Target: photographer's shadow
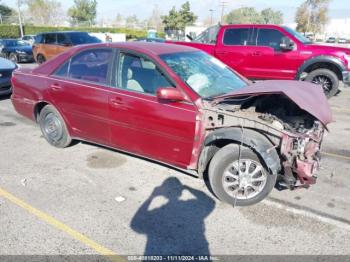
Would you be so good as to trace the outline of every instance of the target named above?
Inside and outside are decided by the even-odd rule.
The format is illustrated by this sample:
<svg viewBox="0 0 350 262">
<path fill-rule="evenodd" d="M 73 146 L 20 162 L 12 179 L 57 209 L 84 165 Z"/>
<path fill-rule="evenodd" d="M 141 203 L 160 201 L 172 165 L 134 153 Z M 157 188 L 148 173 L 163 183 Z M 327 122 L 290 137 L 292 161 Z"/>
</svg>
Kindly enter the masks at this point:
<svg viewBox="0 0 350 262">
<path fill-rule="evenodd" d="M 147 242 L 144 255 L 209 255 L 209 250 L 208 243 L 205 236 L 205 228 L 204 219 L 211 213 L 215 206 L 214 200 L 207 196 L 205 193 L 184 185 L 176 178 L 167 178 L 160 187 L 155 188 L 153 192 L 147 200 L 143 203 L 134 216 L 131 222 L 131 228 L 136 232 L 147 235 Z M 149 210 L 152 201 L 159 196 L 164 196 L 168 201 L 162 206 Z M 187 200 L 180 200 L 183 190 L 188 190 L 194 197 Z"/>
</svg>

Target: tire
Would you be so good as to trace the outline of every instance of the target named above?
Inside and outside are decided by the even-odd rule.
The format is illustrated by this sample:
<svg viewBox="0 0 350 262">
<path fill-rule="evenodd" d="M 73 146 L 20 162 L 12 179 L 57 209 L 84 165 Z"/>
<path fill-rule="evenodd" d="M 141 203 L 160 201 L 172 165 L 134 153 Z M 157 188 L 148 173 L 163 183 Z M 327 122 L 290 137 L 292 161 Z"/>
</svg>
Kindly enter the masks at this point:
<svg viewBox="0 0 350 262">
<path fill-rule="evenodd" d="M 236 206 L 246 206 L 256 204 L 265 198 L 275 186 L 277 178 L 277 174 L 272 174 L 267 171 L 264 165 L 256 154 L 250 149 L 244 146 L 241 146 L 241 151 L 239 154 L 239 145 L 235 144 L 230 144 L 220 149 L 217 153 L 216 153 L 211 161 L 209 168 L 209 181 L 211 189 L 220 200 Z M 241 166 L 241 175 L 238 174 L 238 162 Z M 255 179 L 256 181 L 251 181 L 248 177 Z M 245 168 L 249 165 L 248 172 Z M 249 194 L 249 197 L 243 194 Z"/>
<path fill-rule="evenodd" d="M 15 63 L 18 63 L 18 59 L 17 54 L 13 53 L 10 53 L 9 56 L 9 60 L 10 60 Z"/>
<path fill-rule="evenodd" d="M 67 130 L 66 125 L 63 119 L 59 113 L 54 107 L 50 105 L 46 105 L 41 111 L 39 115 L 39 119 L 38 122 L 42 133 L 47 142 L 56 147 L 61 148 L 67 147 L 71 144 L 72 140 Z"/>
<path fill-rule="evenodd" d="M 37 63 L 40 64 L 44 63 L 46 60 L 46 59 L 42 54 L 38 54 L 37 57 Z"/>
<path fill-rule="evenodd" d="M 337 75 L 332 71 L 328 69 L 316 69 L 308 74 L 304 81 L 306 81 L 321 85 L 327 98 L 330 98 L 336 94 L 337 94 L 339 85 L 339 80 Z"/>
</svg>

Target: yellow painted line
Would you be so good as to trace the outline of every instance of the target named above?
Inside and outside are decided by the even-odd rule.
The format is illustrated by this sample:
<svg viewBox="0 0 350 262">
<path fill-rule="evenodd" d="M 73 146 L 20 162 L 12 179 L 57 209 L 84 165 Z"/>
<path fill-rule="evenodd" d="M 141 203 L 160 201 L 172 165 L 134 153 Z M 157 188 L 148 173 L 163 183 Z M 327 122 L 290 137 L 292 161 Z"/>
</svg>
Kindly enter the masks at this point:
<svg viewBox="0 0 350 262">
<path fill-rule="evenodd" d="M 93 249 L 98 253 L 109 258 L 114 261 L 126 261 L 122 258 L 117 256 L 117 254 L 110 250 L 100 245 L 82 234 L 61 222 L 57 220 L 51 216 L 37 209 L 26 203 L 0 187 L 0 197 L 2 197 L 31 213 L 37 217 L 41 220 L 66 233 L 75 239 Z"/>
<path fill-rule="evenodd" d="M 322 154 L 328 156 L 332 157 L 337 158 L 348 160 L 350 160 L 350 157 L 345 156 L 331 153 L 325 152 L 321 152 Z"/>
<path fill-rule="evenodd" d="M 338 112 L 346 112 L 350 113 L 350 109 L 348 109 L 337 107 L 331 107 L 332 110 Z"/>
</svg>

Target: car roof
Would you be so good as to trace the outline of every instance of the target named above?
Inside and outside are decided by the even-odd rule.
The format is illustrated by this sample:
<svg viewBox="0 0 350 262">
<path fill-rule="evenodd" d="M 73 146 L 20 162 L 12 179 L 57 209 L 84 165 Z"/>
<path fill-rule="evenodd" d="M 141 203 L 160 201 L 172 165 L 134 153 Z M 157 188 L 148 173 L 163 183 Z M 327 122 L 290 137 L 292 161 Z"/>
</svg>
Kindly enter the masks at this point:
<svg viewBox="0 0 350 262">
<path fill-rule="evenodd" d="M 88 45 L 90 48 L 97 47 L 107 47 L 122 48 L 136 51 L 141 52 L 146 54 L 149 53 L 156 55 L 168 54 L 172 53 L 187 52 L 199 51 L 199 50 L 192 47 L 187 46 L 168 43 L 148 42 L 140 42 L 134 41 L 136 42 L 119 42 L 105 43 L 101 43 L 85 45 L 78 46 L 75 48 L 80 49 L 85 49 Z"/>
</svg>

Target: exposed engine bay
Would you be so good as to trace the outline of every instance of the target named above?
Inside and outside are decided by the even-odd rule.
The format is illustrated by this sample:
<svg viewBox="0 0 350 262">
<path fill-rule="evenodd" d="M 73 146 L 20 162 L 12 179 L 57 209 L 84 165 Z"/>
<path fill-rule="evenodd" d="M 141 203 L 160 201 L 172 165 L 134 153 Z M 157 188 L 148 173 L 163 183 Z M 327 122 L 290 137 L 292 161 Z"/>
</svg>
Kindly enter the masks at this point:
<svg viewBox="0 0 350 262">
<path fill-rule="evenodd" d="M 299 187 L 306 187 L 316 182 L 316 177 L 315 173 L 319 167 L 320 154 L 319 153 L 325 127 L 319 120 L 309 113 L 303 110 L 295 103 L 285 96 L 280 94 L 269 94 L 271 95 L 248 96 L 228 98 L 217 102 L 211 103 L 208 109 L 205 113 L 206 119 L 206 127 L 208 131 L 223 127 L 237 127 L 241 129 L 250 129 L 259 132 L 270 140 L 272 147 L 276 149 L 281 161 L 280 180 L 279 182 L 282 187 L 292 189 Z"/>
</svg>

